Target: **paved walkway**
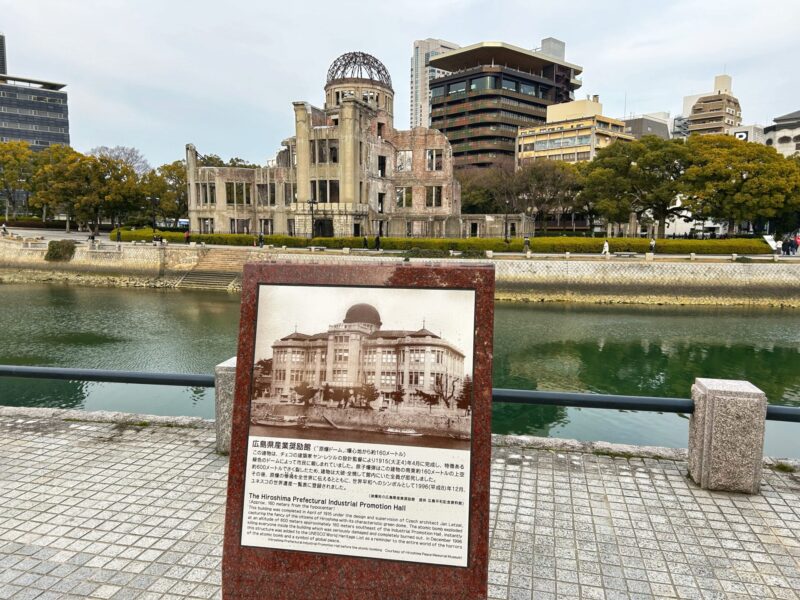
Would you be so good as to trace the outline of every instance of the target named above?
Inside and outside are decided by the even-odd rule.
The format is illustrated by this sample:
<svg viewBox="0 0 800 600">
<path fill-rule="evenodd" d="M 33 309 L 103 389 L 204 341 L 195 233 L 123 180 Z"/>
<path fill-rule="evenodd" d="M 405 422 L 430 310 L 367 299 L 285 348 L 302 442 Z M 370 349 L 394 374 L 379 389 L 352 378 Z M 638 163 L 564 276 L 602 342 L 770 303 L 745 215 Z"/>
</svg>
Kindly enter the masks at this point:
<svg viewBox="0 0 800 600">
<path fill-rule="evenodd" d="M 490 599 L 606 598 L 798 598 L 800 593 L 800 476 L 765 470 L 763 495 L 752 497 L 701 491 L 686 481 L 683 461 L 626 458 L 580 452 L 495 448 L 492 470 L 492 552 L 490 566 Z M 0 417 L 0 598 L 29 599 L 100 598 L 219 598 L 227 459 L 214 453 L 214 429 L 72 421 L 48 416 L 52 411 L 13 416 L 7 408 Z"/>
</svg>

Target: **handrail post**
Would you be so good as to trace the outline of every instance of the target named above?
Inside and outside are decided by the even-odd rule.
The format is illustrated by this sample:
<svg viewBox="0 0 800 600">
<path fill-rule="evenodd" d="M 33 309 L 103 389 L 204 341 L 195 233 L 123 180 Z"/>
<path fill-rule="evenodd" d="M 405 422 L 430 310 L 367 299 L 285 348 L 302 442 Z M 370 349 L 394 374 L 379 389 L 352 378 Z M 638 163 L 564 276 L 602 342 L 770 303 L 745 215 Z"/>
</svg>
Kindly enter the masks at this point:
<svg viewBox="0 0 800 600">
<path fill-rule="evenodd" d="M 692 397 L 695 407 L 690 419 L 688 453 L 690 477 L 703 489 L 752 494 L 758 493 L 761 481 L 767 401 L 766 396 L 760 389 L 746 381 L 697 378 L 692 388 Z"/>
<path fill-rule="evenodd" d="M 233 406 L 237 358 L 233 357 L 215 366 L 215 414 L 216 446 L 217 452 L 227 455 L 230 451 Z"/>
</svg>

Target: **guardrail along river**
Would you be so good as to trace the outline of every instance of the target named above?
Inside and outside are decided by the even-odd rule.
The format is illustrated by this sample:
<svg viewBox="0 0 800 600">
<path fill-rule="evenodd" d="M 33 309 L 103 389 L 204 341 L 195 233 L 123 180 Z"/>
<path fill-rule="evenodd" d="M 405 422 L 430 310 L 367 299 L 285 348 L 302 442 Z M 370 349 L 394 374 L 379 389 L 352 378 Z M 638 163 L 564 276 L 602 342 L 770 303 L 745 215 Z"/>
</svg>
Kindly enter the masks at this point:
<svg viewBox="0 0 800 600">
<path fill-rule="evenodd" d="M 695 376 L 749 380 L 766 392 L 769 403 L 800 406 L 800 310 L 561 304 L 497 304 L 496 309 L 494 387 L 655 396 L 688 397 Z M 223 293 L 169 290 L 102 288 L 14 284 L 2 285 L 3 325 L 0 334 L 0 364 L 8 364 L 194 373 L 213 373 L 214 366 L 236 354 L 240 297 Z M 493 432 L 680 447 L 686 446 L 688 418 L 678 415 L 542 406 L 496 405 L 493 412 Z M 143 385 L 0 378 L 0 405 L 60 407 L 213 418 L 213 390 Z M 770 455 L 800 457 L 796 424 L 767 422 L 766 452 Z"/>
</svg>

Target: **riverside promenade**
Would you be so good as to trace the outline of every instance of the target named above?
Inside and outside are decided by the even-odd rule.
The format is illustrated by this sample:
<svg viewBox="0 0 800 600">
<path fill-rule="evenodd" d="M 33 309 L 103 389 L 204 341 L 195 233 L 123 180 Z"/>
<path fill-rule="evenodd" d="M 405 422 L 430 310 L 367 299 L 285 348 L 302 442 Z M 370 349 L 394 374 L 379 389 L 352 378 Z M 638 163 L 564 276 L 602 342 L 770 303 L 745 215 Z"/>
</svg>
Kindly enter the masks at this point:
<svg viewBox="0 0 800 600">
<path fill-rule="evenodd" d="M 701 490 L 686 478 L 685 450 L 644 449 L 631 455 L 632 448 L 544 439 L 495 437 L 492 464 L 490 598 L 508 600 L 678 598 L 699 599 L 800 598 L 800 475 L 764 468 L 761 494 L 752 496 Z M 46 409 L 0 408 L 0 598 L 26 599 L 113 598 L 220 598 L 220 570 L 228 458 L 216 453 L 213 423 L 199 420 Z"/>
</svg>

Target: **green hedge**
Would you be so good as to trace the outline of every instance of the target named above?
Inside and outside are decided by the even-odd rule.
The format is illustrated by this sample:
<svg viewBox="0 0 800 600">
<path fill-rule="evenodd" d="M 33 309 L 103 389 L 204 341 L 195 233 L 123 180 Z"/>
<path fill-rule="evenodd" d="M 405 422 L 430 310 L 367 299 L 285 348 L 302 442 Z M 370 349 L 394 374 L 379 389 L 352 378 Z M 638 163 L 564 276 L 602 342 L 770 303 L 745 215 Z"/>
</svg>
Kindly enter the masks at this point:
<svg viewBox="0 0 800 600">
<path fill-rule="evenodd" d="M 64 261 L 62 262 L 70 261 L 74 256 L 76 244 L 74 240 L 56 240 L 48 242 L 48 249 L 44 259 L 47 261 Z"/>
<path fill-rule="evenodd" d="M 523 252 L 523 242 L 522 238 L 514 238 L 507 244 L 502 238 L 392 238 L 381 238 L 381 248 L 387 250 L 419 251 L 426 250 L 446 252 L 452 250 L 463 252 L 465 256 L 481 255 L 488 250 L 496 252 Z M 771 250 L 766 243 L 758 239 L 694 240 L 673 239 L 663 239 L 656 242 L 656 253 L 677 254 L 771 254 Z M 535 253 L 600 253 L 605 239 L 601 237 L 592 238 L 559 236 L 555 237 L 535 237 L 530 240 L 530 250 Z M 320 246 L 334 249 L 347 248 L 363 248 L 363 237 L 313 238 L 271 235 L 263 237 L 265 245 L 299 248 L 310 246 Z M 193 234 L 189 240 L 200 243 L 240 246 L 254 246 L 257 242 L 257 236 L 240 234 Z M 649 251 L 649 240 L 644 238 L 609 238 L 610 252 L 632 252 L 643 253 Z M 153 236 L 152 228 L 132 230 L 122 229 L 122 241 L 151 241 Z M 159 235 L 171 243 L 184 243 L 183 232 L 157 231 Z M 368 237 L 369 248 L 374 249 L 375 237 Z M 116 235 L 115 231 L 110 234 L 113 241 Z"/>
</svg>

